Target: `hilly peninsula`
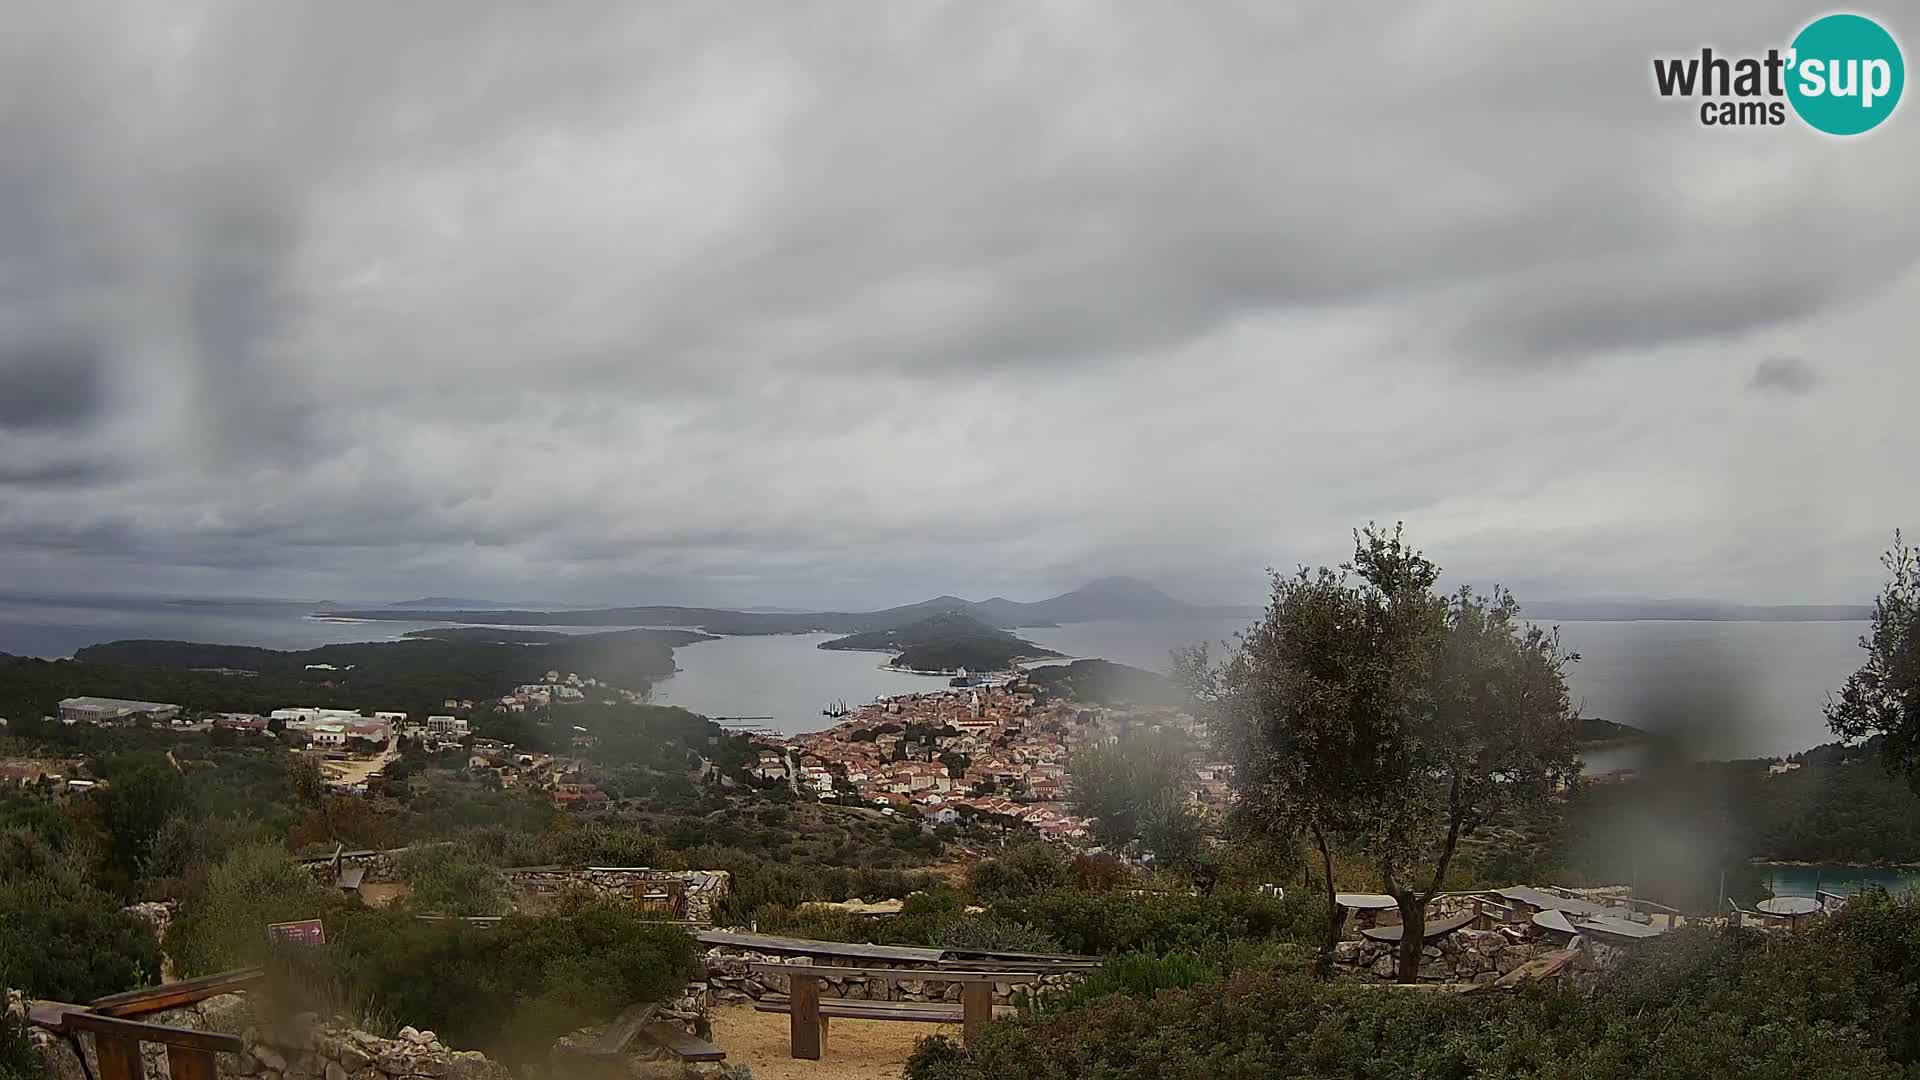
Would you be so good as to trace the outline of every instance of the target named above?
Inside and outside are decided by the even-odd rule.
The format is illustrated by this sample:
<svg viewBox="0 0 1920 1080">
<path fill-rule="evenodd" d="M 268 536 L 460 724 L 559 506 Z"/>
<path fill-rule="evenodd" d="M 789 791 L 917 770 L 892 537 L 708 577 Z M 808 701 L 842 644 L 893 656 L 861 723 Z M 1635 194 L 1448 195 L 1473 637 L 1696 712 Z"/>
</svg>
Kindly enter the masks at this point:
<svg viewBox="0 0 1920 1080">
<path fill-rule="evenodd" d="M 575 610 L 428 609 L 414 605 L 359 610 L 315 612 L 320 618 L 536 626 L 637 626 L 694 627 L 711 634 L 744 635 L 827 632 L 848 635 L 900 629 L 934 616 L 958 611 L 990 628 L 1042 627 L 1097 620 L 1155 620 L 1250 615 L 1259 609 L 1186 604 L 1142 581 L 1111 576 L 1045 600 L 1024 602 L 998 597 L 976 602 L 947 594 L 909 605 L 864 612 L 797 612 L 655 605 Z"/>
<path fill-rule="evenodd" d="M 898 627 L 857 633 L 819 644 L 821 649 L 885 652 L 893 656 L 890 666 L 907 670 L 944 673 L 964 669 L 972 672 L 1003 670 L 1022 660 L 1043 659 L 1062 655 L 987 624 L 961 611 L 948 611 Z"/>
</svg>

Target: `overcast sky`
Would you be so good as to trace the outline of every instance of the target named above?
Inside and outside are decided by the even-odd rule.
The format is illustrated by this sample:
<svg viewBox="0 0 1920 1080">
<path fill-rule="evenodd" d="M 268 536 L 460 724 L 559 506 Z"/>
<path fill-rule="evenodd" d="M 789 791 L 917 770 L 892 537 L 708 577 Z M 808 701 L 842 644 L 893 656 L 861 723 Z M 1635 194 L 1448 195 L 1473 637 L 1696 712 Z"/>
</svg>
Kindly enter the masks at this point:
<svg viewBox="0 0 1920 1080">
<path fill-rule="evenodd" d="M 1652 56 L 1782 46 L 1818 8 L 1779 0 L 1317 4 L 474 2 L 10 3 L 0 43 L 0 579 L 21 587 L 348 598 L 424 595 L 856 607 L 951 593 L 1037 598 L 1103 574 L 1135 574 L 1195 602 L 1258 602 L 1265 568 L 1340 559 L 1355 524 L 1400 518 L 1454 578 L 1511 584 L 1525 598 L 1684 596 L 1763 602 L 1865 601 L 1894 527 L 1919 529 L 1920 119 L 1913 101 L 1872 136 L 1841 142 L 1802 128 L 1702 129 L 1693 106 L 1653 96 Z M 1889 22 L 1915 59 L 1920 21 Z"/>
</svg>

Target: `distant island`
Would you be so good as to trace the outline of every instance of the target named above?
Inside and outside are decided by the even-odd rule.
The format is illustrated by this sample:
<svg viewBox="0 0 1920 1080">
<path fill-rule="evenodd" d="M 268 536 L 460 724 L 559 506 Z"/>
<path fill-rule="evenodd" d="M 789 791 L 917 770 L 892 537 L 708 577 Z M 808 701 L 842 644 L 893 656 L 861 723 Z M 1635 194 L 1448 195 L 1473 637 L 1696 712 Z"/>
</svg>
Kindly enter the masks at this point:
<svg viewBox="0 0 1920 1080">
<path fill-rule="evenodd" d="M 1102 659 L 1078 659 L 1069 663 L 1034 666 L 1028 670 L 1028 681 L 1048 697 L 1063 697 L 1080 702 L 1103 705 L 1159 706 L 1189 708 L 1192 704 L 1191 696 L 1174 680 L 1156 672 Z"/>
<path fill-rule="evenodd" d="M 728 608 L 652 605 L 598 608 L 542 607 L 446 597 L 426 597 L 360 610 L 327 605 L 313 610 L 315 617 L 361 620 L 540 626 L 645 626 L 697 628 L 711 634 L 754 635 L 827 632 L 845 635 L 898 629 L 935 615 L 959 611 L 992 628 L 1015 629 L 1104 620 L 1153 621 L 1218 618 L 1259 618 L 1261 606 L 1215 606 L 1185 603 L 1140 580 L 1109 576 L 1045 600 L 1022 602 L 996 597 L 978 602 L 947 594 L 913 604 L 872 611 L 805 611 L 762 605 Z M 1535 621 L 1860 621 L 1871 613 L 1866 605 L 1751 605 L 1686 599 L 1678 600 L 1565 600 L 1524 603 L 1523 616 Z"/>
<path fill-rule="evenodd" d="M 894 655 L 890 666 L 906 670 L 929 672 L 948 672 L 964 669 L 971 672 L 1003 670 L 1022 660 L 1056 657 L 1062 655 L 986 624 L 963 611 L 954 610 L 927 617 L 900 627 L 860 632 L 819 644 L 820 649 L 882 652 Z"/>
<path fill-rule="evenodd" d="M 1643 741 L 1648 737 L 1646 731 L 1630 725 L 1592 717 L 1581 717 L 1580 742 L 1583 746 L 1591 748 L 1609 745 L 1623 745 Z"/>
<path fill-rule="evenodd" d="M 727 609 L 675 606 L 642 606 L 572 610 L 518 610 L 475 607 L 437 610 L 413 604 L 362 610 L 325 610 L 315 615 L 364 620 L 415 621 L 543 626 L 650 626 L 695 627 L 712 634 L 747 635 L 824 632 L 848 635 L 899 629 L 936 615 L 960 612 L 991 628 L 1012 629 L 1101 620 L 1158 620 L 1221 617 L 1252 617 L 1258 608 L 1193 605 L 1175 599 L 1141 580 L 1111 576 L 1039 602 L 1020 602 L 998 597 L 979 602 L 948 595 L 908 605 L 869 612 L 789 612 L 763 609 Z"/>
</svg>

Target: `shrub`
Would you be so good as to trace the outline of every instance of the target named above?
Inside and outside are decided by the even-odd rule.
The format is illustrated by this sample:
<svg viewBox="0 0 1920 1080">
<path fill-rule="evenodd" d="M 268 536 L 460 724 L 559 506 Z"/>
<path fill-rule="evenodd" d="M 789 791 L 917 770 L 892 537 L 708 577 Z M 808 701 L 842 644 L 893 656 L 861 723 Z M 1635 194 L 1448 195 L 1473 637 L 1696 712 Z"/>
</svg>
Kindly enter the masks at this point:
<svg viewBox="0 0 1920 1080">
<path fill-rule="evenodd" d="M 991 913 L 1000 919 L 1026 924 L 1052 936 L 1068 952 L 1102 954 L 1136 950 L 1161 952 L 1181 947 L 1201 947 L 1231 939 L 1313 942 L 1324 933 L 1324 915 L 1318 898 L 1294 892 L 1283 899 L 1252 893 L 1224 892 L 1203 896 L 1174 892 L 1149 894 L 1060 892 L 992 905 Z"/>
<path fill-rule="evenodd" d="M 931 945 L 944 949 L 963 950 L 1051 953 L 1060 951 L 1059 941 L 1048 933 L 1028 925 L 988 916 L 963 916 L 949 922 L 932 935 Z"/>
<path fill-rule="evenodd" d="M 20 990 L 30 997 L 72 1002 L 81 1002 L 156 982 L 160 971 L 159 948 L 148 925 L 123 911 L 115 898 L 67 874 L 53 873 L 39 878 L 13 881 L 0 887 L 0 985 Z"/>
<path fill-rule="evenodd" d="M 1608 974 L 1591 992 L 1551 985 L 1511 995 L 1421 994 L 1313 980 L 1302 961 L 1269 966 L 1237 944 L 1231 952 L 1118 957 L 1073 1002 L 1071 1016 L 1052 1009 L 991 1026 L 970 1054 L 938 1040 L 924 1040 L 909 1063 L 909 1080 L 959 1080 L 1016 1075 L 1032 1080 L 1074 1077 L 1478 1077 L 1610 1080 L 1656 1075 L 1714 1080 L 1764 1076 L 1893 1080 L 1920 1061 L 1914 1018 L 1920 1001 L 1920 904 L 1867 895 L 1856 899 L 1848 913 L 1793 935 L 1697 928 L 1678 930 Z M 1206 979 L 1210 965 L 1249 967 L 1221 982 Z M 1167 987 L 1199 978 L 1189 990 Z"/>
<path fill-rule="evenodd" d="M 700 970 L 692 939 L 680 928 L 657 923 L 627 904 L 581 901 L 549 916 L 509 915 L 486 929 L 460 921 L 425 922 L 394 912 L 361 912 L 346 920 L 329 952 L 350 1000 L 363 1003 L 362 1008 L 438 1032 L 453 1045 L 484 1049 L 516 1061 L 544 1055 L 555 1037 L 586 1024 L 607 1020 L 632 1003 L 669 998 L 679 993 Z"/>
<path fill-rule="evenodd" d="M 41 1057 L 29 1041 L 26 1022 L 17 1014 L 0 1014 L 0 1080 L 44 1080 L 46 1069 Z"/>
<path fill-rule="evenodd" d="M 1073 887 L 1081 891 L 1094 892 L 1105 892 L 1118 888 L 1133 876 L 1126 865 L 1110 853 L 1086 854 L 1074 855 L 1070 868 L 1070 874 Z"/>
<path fill-rule="evenodd" d="M 1098 971 L 1076 985 L 1064 996 L 1032 1002 L 1033 1006 L 1042 1013 L 1063 1012 L 1115 994 L 1149 998 L 1162 990 L 1187 988 L 1220 978 L 1224 971 L 1219 963 L 1194 951 L 1182 949 L 1159 955 L 1135 952 L 1109 957 Z"/>
<path fill-rule="evenodd" d="M 340 915 L 348 905 L 337 893 L 324 887 L 281 848 L 255 843 L 234 849 L 209 873 L 204 894 L 185 908 L 169 929 L 165 946 L 183 976 L 196 976 L 263 963 L 269 948 L 265 927 L 270 923 Z"/>
<path fill-rule="evenodd" d="M 506 904 L 506 889 L 499 872 L 470 849 L 456 844 L 438 844 L 411 850 L 404 857 L 399 869 L 411 889 L 408 905 L 417 910 L 452 915 L 488 915 L 498 913 Z"/>
<path fill-rule="evenodd" d="M 1065 888 L 1069 885 L 1072 866 L 1067 856 L 1054 846 L 1041 842 L 1033 842 L 1011 848 L 999 856 L 982 860 L 970 869 L 968 877 L 969 888 L 975 896 L 984 902 L 1021 899 Z"/>
</svg>

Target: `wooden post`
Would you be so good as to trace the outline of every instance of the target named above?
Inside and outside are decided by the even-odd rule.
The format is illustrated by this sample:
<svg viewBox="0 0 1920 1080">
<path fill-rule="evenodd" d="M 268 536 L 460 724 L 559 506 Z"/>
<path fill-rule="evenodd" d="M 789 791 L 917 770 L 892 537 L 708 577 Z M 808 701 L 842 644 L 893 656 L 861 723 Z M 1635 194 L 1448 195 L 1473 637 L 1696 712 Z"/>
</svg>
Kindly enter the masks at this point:
<svg viewBox="0 0 1920 1080">
<path fill-rule="evenodd" d="M 215 1055 L 209 1051 L 174 1045 L 170 1045 L 167 1049 L 170 1080 L 217 1080 L 217 1067 Z"/>
<path fill-rule="evenodd" d="M 144 1080 L 138 1041 L 134 1039 L 95 1033 L 94 1040 L 100 1080 Z"/>
<path fill-rule="evenodd" d="M 975 1046 L 987 1023 L 992 1019 L 994 982 L 976 981 L 964 983 L 962 989 L 963 1021 L 963 1042 L 969 1048 Z"/>
<path fill-rule="evenodd" d="M 820 1014 L 820 985 L 817 976 L 796 974 L 790 976 L 790 1026 L 791 1058 L 820 1061 L 826 1040 L 826 1021 Z"/>
</svg>

